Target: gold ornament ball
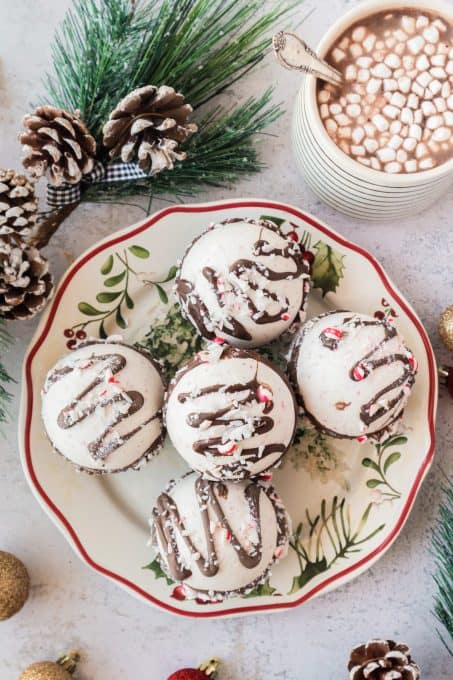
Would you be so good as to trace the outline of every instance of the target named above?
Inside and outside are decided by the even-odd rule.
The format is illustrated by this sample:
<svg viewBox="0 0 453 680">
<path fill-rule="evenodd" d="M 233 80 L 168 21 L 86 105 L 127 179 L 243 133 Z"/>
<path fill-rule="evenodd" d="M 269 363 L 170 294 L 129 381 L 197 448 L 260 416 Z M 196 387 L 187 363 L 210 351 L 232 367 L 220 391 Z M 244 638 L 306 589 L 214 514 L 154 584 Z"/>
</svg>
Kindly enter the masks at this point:
<svg viewBox="0 0 453 680">
<path fill-rule="evenodd" d="M 18 612 L 23 606 L 28 598 L 30 585 L 29 575 L 23 563 L 11 553 L 0 551 L 0 621 L 8 619 Z"/>
<path fill-rule="evenodd" d="M 453 351 L 453 305 L 451 305 L 445 309 L 440 318 L 439 325 L 439 333 L 442 340 L 446 347 L 451 351 Z"/>
<path fill-rule="evenodd" d="M 34 663 L 25 670 L 23 672 L 20 676 L 19 680 L 69 680 L 73 677 L 65 668 L 58 663 L 49 661 L 40 662 Z"/>
</svg>

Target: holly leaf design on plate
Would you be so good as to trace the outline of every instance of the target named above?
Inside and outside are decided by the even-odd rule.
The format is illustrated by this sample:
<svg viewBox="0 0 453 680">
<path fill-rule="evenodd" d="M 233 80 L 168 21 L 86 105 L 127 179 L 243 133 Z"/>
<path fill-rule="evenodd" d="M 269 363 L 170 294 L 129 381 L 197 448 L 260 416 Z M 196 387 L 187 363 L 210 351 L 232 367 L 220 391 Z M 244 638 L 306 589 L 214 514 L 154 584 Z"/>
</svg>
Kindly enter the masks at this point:
<svg viewBox="0 0 453 680">
<path fill-rule="evenodd" d="M 157 558 L 151 562 L 143 567 L 143 569 L 147 569 L 153 572 L 156 579 L 165 579 L 167 585 L 171 585 L 175 582 L 167 576 L 163 570 Z"/>
<path fill-rule="evenodd" d="M 339 254 L 331 246 L 319 240 L 313 247 L 315 251 L 315 256 L 312 267 L 312 275 L 313 287 L 321 289 L 323 297 L 329 292 L 335 292 L 341 279 L 344 275 L 344 264 L 343 262 L 344 256 Z"/>
<path fill-rule="evenodd" d="M 276 593 L 276 589 L 271 586 L 267 579 L 265 582 L 257 586 L 250 592 L 242 596 L 245 598 L 250 598 L 260 596 L 271 596 Z"/>
</svg>

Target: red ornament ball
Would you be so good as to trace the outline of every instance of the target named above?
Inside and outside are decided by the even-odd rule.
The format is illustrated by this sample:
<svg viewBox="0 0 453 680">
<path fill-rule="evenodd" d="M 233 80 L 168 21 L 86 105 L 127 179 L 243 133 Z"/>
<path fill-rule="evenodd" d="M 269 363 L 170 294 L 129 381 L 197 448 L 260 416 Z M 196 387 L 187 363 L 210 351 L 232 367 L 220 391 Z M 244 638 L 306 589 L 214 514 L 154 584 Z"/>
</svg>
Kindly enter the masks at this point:
<svg viewBox="0 0 453 680">
<path fill-rule="evenodd" d="M 181 669 L 172 674 L 167 680 L 206 680 L 208 677 L 204 672 L 198 669 L 188 668 L 184 668 L 186 669 Z"/>
</svg>

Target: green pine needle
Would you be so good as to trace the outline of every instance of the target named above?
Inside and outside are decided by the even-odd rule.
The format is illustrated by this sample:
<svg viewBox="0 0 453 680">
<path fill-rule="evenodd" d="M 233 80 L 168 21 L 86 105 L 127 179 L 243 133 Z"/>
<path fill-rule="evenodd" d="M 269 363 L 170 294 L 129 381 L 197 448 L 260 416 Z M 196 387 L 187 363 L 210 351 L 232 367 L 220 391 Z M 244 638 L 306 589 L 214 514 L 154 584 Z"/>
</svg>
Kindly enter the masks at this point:
<svg viewBox="0 0 453 680">
<path fill-rule="evenodd" d="M 0 425 L 7 421 L 8 416 L 7 411 L 8 404 L 11 398 L 11 394 L 7 390 L 5 386 L 9 383 L 13 382 L 13 379 L 9 376 L 3 363 L 4 352 L 13 340 L 6 330 L 4 320 L 0 318 Z"/>
<path fill-rule="evenodd" d="M 281 115 L 280 107 L 270 105 L 272 91 L 268 89 L 260 99 L 250 99 L 240 106 L 225 114 L 219 107 L 213 110 L 199 122 L 199 132 L 191 137 L 183 147 L 188 156 L 186 161 L 176 164 L 174 170 L 167 170 L 153 177 L 139 180 L 92 185 L 83 196 L 83 200 L 98 202 L 112 201 L 134 195 L 173 195 L 179 197 L 185 197 L 199 193 L 205 185 L 220 187 L 229 186 L 241 177 L 258 171 L 263 167 L 252 139 L 253 135 L 261 132 Z"/>
<path fill-rule="evenodd" d="M 78 110 L 98 145 L 98 159 L 107 160 L 102 145 L 102 128 L 121 98 L 137 87 L 147 84 L 173 86 L 196 109 L 210 101 L 253 68 L 270 49 L 272 29 L 281 28 L 283 19 L 298 3 L 293 0 L 276 2 L 273 10 L 264 12 L 265 0 L 144 0 L 136 3 L 131 0 L 75 0 L 55 38 L 52 51 L 53 71 L 45 80 L 49 103 L 71 111 Z M 200 131 L 191 136 L 182 147 L 187 153 L 187 160 L 176 164 L 175 169 L 144 180 L 92 185 L 84 194 L 83 201 L 113 201 L 134 195 L 182 197 L 197 194 L 203 185 L 228 187 L 243 176 L 260 170 L 262 166 L 253 143 L 253 136 L 261 132 L 281 114 L 280 106 L 271 105 L 271 91 L 267 90 L 264 94 L 226 112 L 218 106 L 203 116 L 195 115 Z"/>
<path fill-rule="evenodd" d="M 434 610 L 436 617 L 448 635 L 449 639 L 445 639 L 445 634 L 439 631 L 440 636 L 449 653 L 453 656 L 453 528 L 453 480 L 450 479 L 447 487 L 443 489 L 444 497 L 439 508 L 439 516 L 434 530 L 432 543 L 435 553 L 436 572 L 434 578 L 437 587 Z"/>
</svg>

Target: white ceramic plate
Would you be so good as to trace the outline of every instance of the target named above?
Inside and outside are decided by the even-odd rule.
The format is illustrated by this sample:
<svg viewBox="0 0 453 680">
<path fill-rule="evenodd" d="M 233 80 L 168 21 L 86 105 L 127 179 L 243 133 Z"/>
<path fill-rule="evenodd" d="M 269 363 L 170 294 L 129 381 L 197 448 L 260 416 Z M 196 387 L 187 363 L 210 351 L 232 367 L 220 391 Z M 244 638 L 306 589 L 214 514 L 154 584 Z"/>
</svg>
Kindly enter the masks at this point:
<svg viewBox="0 0 453 680">
<path fill-rule="evenodd" d="M 227 202 L 171 207 L 102 241 L 79 258 L 66 273 L 33 339 L 25 361 L 19 439 L 25 475 L 37 499 L 85 563 L 141 598 L 171 612 L 197 617 L 212 617 L 293 607 L 342 584 L 363 572 L 387 550 L 404 524 L 434 453 L 433 431 L 437 397 L 435 361 L 428 337 L 417 316 L 372 256 L 297 208 L 263 200 L 238 200 Z M 205 604 L 182 598 L 179 590 L 161 575 L 148 544 L 148 517 L 156 497 L 169 480 L 187 470 L 168 440 L 161 454 L 139 471 L 99 477 L 77 473 L 70 464 L 52 451 L 40 421 L 40 391 L 46 372 L 66 350 L 68 331 L 98 336 L 103 317 L 105 333 L 121 333 L 131 343 L 142 339 L 152 328 L 147 345 L 168 365 L 174 365 L 196 349 L 197 341 L 187 323 L 183 322 L 172 298 L 171 281 L 163 283 L 190 241 L 211 223 L 233 216 L 263 217 L 272 217 L 287 231 L 294 231 L 316 254 L 314 266 L 315 285 L 309 304 L 309 316 L 329 309 L 340 308 L 391 317 L 419 361 L 419 375 L 403 421 L 404 432 L 381 446 L 330 439 L 302 427 L 282 467 L 274 473 L 274 481 L 292 517 L 294 529 L 298 531 L 287 558 L 276 566 L 270 580 L 249 596 Z"/>
</svg>

